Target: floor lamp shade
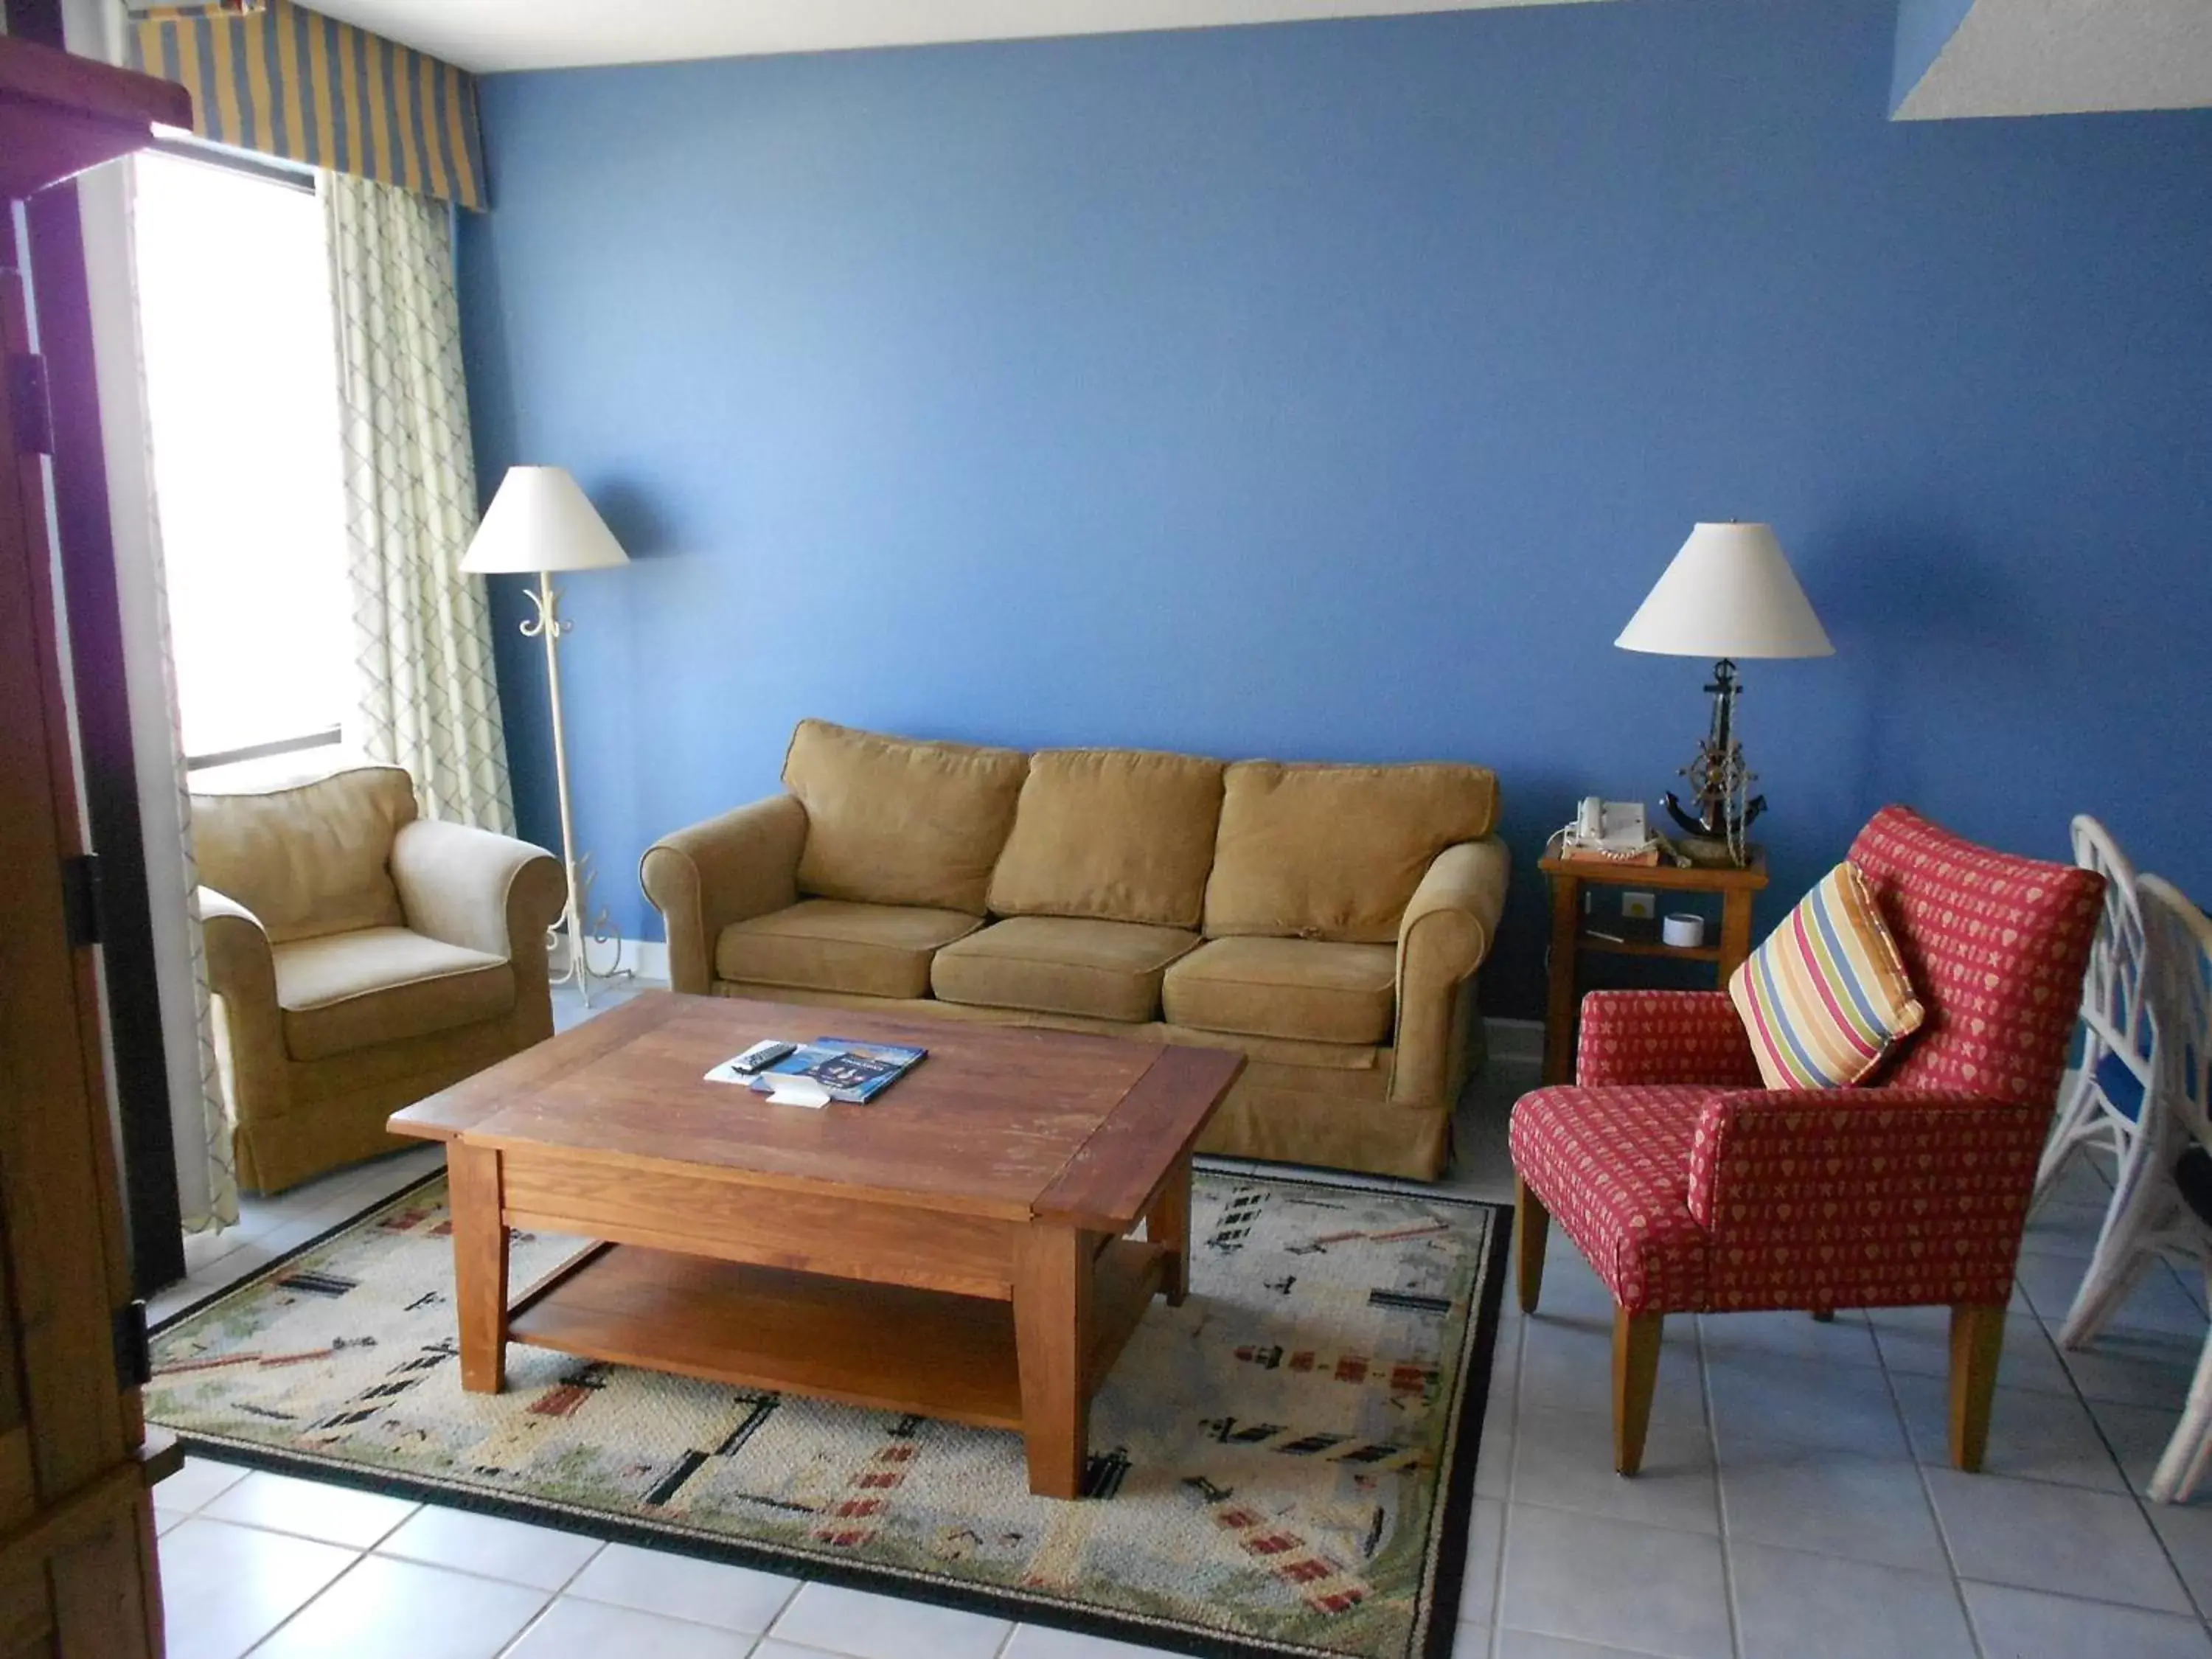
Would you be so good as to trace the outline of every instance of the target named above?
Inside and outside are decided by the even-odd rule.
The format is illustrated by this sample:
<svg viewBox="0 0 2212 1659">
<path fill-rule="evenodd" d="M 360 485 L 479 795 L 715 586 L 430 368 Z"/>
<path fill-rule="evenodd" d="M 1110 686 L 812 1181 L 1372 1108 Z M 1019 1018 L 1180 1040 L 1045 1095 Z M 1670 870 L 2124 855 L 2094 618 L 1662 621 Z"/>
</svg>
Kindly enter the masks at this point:
<svg viewBox="0 0 2212 1659">
<path fill-rule="evenodd" d="M 1794 573 L 1771 526 L 1762 524 L 1698 523 L 1614 643 L 1621 648 L 1639 652 L 1718 659 L 1801 658 L 1832 655 L 1834 649 Z"/>
<path fill-rule="evenodd" d="M 461 568 L 473 574 L 528 574 L 600 568 L 628 563 L 627 556 L 587 497 L 564 468 L 540 465 L 510 466 L 467 550 Z"/>
</svg>

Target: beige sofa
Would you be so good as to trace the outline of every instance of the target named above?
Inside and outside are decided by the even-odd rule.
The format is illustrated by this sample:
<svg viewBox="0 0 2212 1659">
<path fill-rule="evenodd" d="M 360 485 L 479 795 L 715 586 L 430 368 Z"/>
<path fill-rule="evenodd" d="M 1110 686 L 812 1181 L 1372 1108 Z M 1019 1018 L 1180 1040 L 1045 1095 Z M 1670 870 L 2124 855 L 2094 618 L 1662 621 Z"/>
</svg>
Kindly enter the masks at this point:
<svg viewBox="0 0 2212 1659">
<path fill-rule="evenodd" d="M 219 1069 L 233 1120 L 238 1180 L 248 1190 L 278 1191 L 334 1167 L 403 1146 L 383 1128 L 389 1114 L 552 1034 L 544 935 L 564 908 L 562 867 L 540 848 L 471 827 L 419 819 L 410 777 L 397 767 L 365 767 L 272 793 L 193 795 L 194 835 Z"/>
<path fill-rule="evenodd" d="M 664 837 L 643 854 L 641 880 L 665 921 L 675 989 L 1111 1033 L 1241 1050 L 1250 1060 L 1200 1144 L 1202 1151 L 1433 1179 L 1449 1161 L 1452 1106 L 1480 1053 L 1473 988 L 1502 909 L 1508 870 L 1493 775 L 1469 765 L 1289 765 L 1111 749 L 1020 751 L 888 738 L 807 720 L 795 732 L 782 772 L 787 792 Z"/>
</svg>

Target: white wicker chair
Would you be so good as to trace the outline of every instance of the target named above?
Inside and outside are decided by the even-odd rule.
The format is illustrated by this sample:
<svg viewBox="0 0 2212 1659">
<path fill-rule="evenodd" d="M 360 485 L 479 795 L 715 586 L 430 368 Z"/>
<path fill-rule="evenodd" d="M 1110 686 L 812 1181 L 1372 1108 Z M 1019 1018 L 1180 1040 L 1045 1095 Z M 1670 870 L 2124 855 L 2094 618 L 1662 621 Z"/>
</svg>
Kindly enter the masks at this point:
<svg viewBox="0 0 2212 1659">
<path fill-rule="evenodd" d="M 2192 1206 L 2174 1177 L 2178 1161 L 2198 1146 L 2212 1152 L 2212 922 L 2179 891 L 2156 876 L 2144 876 L 2136 886 L 2145 942 L 2143 990 L 2157 1037 L 2158 1071 L 2142 1106 L 2134 1157 L 2115 1194 L 2096 1251 L 2060 1337 L 2064 1346 L 2079 1347 L 2094 1339 L 2145 1271 L 2161 1258 L 2206 1274 L 2212 1291 L 2212 1200 L 2199 1198 L 2203 1211 Z M 2212 1460 L 2212 1330 L 2209 1334 L 2182 1419 L 2150 1482 L 2149 1495 L 2158 1502 L 2185 1502 Z"/>
<path fill-rule="evenodd" d="M 2072 819 L 2071 832 L 2075 865 L 2106 877 L 2103 916 L 2083 981 L 2080 1016 L 2083 1047 L 2079 1068 L 2070 1074 L 2039 1167 L 2033 1201 L 2039 1203 L 2054 1188 L 2069 1161 L 2085 1148 L 2101 1147 L 2113 1154 L 2115 1187 L 2124 1185 L 2136 1151 L 2137 1122 L 2155 1071 L 2154 1039 L 2142 994 L 2144 935 L 2135 867 L 2101 823 L 2084 814 Z"/>
</svg>

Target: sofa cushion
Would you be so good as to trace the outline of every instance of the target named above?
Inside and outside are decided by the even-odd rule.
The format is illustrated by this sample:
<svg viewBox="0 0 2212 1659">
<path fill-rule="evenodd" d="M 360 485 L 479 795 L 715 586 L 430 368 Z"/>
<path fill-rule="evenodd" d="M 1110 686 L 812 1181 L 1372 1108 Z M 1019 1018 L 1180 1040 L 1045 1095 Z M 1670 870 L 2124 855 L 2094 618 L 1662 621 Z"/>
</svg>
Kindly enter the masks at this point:
<svg viewBox="0 0 2212 1659">
<path fill-rule="evenodd" d="M 1012 830 L 989 883 L 989 908 L 996 915 L 1085 917 L 1194 930 L 1200 921 L 1222 800 L 1223 763 L 1201 757 L 1140 750 L 1088 749 L 1041 751 L 1031 757 Z"/>
<path fill-rule="evenodd" d="M 981 926 L 977 918 L 963 911 L 815 899 L 724 927 L 715 947 L 715 973 L 723 980 L 893 998 L 922 998 L 929 993 L 931 957 L 938 950 Z"/>
<path fill-rule="evenodd" d="M 1256 935 L 1378 944 L 1394 941 L 1402 912 L 1431 861 L 1447 846 L 1482 838 L 1495 826 L 1498 793 L 1494 775 L 1484 768 L 1453 763 L 1342 766 L 1246 762 L 1227 767 L 1220 825 L 1205 902 L 1204 929 L 1209 937 Z"/>
<path fill-rule="evenodd" d="M 798 870 L 798 887 L 805 894 L 866 903 L 922 907 L 982 915 L 992 872 L 1010 830 L 1029 759 L 1020 751 L 882 736 L 807 719 L 796 727 L 784 765 L 783 781 L 807 811 L 808 827 Z"/>
<path fill-rule="evenodd" d="M 515 1006 L 513 969 L 500 957 L 448 944 L 398 927 L 380 927 L 273 945 L 271 957 L 286 1048 L 295 1060 L 311 1060 L 501 1018 Z"/>
<path fill-rule="evenodd" d="M 1168 965 L 1201 943 L 1195 933 L 1180 929 L 1091 919 L 1028 915 L 1001 921 L 939 951 L 929 976 L 937 998 L 946 1002 L 1089 1017 L 1134 1023 L 1152 1020 L 1159 1011 L 1162 976 Z"/>
<path fill-rule="evenodd" d="M 387 865 L 398 830 L 417 817 L 412 782 L 404 769 L 364 766 L 290 788 L 250 793 L 194 793 L 191 798 L 194 842 L 199 879 L 251 910 L 273 944 L 374 927 L 399 927 L 406 920 Z"/>
<path fill-rule="evenodd" d="M 1169 1022 L 1203 1030 L 1339 1043 L 1383 1043 L 1389 1040 L 1394 1012 L 1395 952 L 1390 946 L 1292 939 L 1232 938 L 1211 940 L 1168 969 L 1163 985 L 1163 1004 Z"/>
</svg>

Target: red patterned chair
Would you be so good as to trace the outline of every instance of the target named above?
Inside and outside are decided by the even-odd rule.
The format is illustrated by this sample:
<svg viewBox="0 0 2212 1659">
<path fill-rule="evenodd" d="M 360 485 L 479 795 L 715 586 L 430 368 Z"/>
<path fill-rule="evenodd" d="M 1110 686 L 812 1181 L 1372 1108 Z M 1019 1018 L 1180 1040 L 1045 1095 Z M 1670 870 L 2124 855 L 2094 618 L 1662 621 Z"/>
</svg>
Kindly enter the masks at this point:
<svg viewBox="0 0 2212 1659">
<path fill-rule="evenodd" d="M 1893 805 L 1862 830 L 1849 855 L 1869 882 L 1927 1012 L 1923 1026 L 1869 1087 L 1793 1091 L 1765 1090 L 1733 1004 L 1724 993 L 1599 992 L 1583 1000 L 1576 1084 L 1523 1097 L 1511 1120 L 1521 1308 L 1536 1310 L 1548 1223 L 1554 1216 L 1614 1296 L 1613 1402 L 1616 1468 L 1628 1475 L 1639 1468 L 1666 1314 L 1806 1309 L 1824 1318 L 1838 1308 L 1937 1304 L 1951 1307 L 1950 1455 L 1960 1469 L 1980 1467 L 2008 1300 L 2028 1200 L 2063 1069 L 2083 969 L 2100 915 L 2101 878 L 2081 869 L 1991 852 Z"/>
</svg>

